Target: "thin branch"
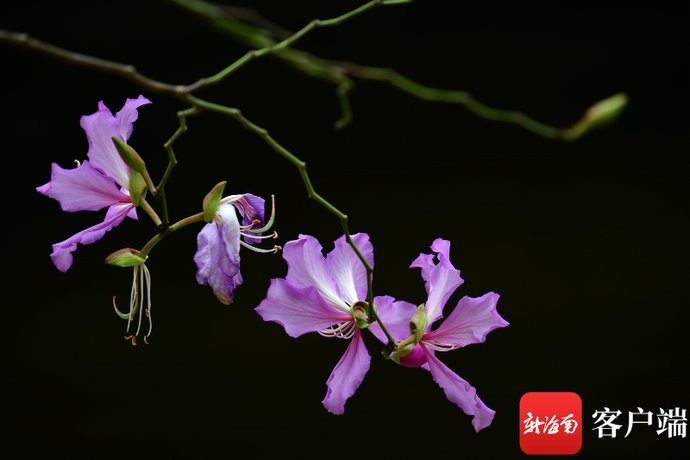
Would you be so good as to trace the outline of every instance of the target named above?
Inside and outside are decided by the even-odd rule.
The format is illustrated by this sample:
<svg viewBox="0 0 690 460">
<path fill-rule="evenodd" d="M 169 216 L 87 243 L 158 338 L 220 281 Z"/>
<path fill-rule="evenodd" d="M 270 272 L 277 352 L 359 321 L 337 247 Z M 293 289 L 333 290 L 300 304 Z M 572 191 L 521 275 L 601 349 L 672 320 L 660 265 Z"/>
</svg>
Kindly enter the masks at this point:
<svg viewBox="0 0 690 460">
<path fill-rule="evenodd" d="M 34 38 L 24 33 L 13 32 L 0 29 L 0 43 L 6 43 L 33 51 L 70 64 L 119 76 L 153 92 L 167 94 L 178 97 L 185 92 L 184 86 L 172 85 L 149 78 L 138 72 L 134 66 L 94 57 L 67 50 Z"/>
<path fill-rule="evenodd" d="M 200 79 L 195 83 L 186 87 L 188 92 L 193 92 L 201 88 L 221 82 L 231 74 L 251 61 L 282 50 L 290 47 L 295 43 L 314 29 L 337 26 L 348 20 L 361 14 L 375 7 L 387 4 L 380 0 L 372 0 L 367 3 L 351 11 L 334 18 L 324 20 L 314 19 L 295 33 L 286 38 L 281 41 L 262 48 L 249 51 L 243 56 L 219 72 L 209 77 Z"/>
<path fill-rule="evenodd" d="M 169 220 L 165 187 L 172 171 L 178 162 L 173 149 L 173 145 L 181 135 L 187 131 L 187 117 L 198 114 L 200 110 L 198 107 L 191 107 L 191 108 L 177 112 L 177 117 L 179 122 L 179 126 L 170 138 L 164 143 L 164 147 L 168 154 L 168 164 L 160 181 L 157 187 L 157 191 L 156 198 L 160 198 L 163 218 L 163 226 L 165 227 L 169 224 Z"/>
</svg>

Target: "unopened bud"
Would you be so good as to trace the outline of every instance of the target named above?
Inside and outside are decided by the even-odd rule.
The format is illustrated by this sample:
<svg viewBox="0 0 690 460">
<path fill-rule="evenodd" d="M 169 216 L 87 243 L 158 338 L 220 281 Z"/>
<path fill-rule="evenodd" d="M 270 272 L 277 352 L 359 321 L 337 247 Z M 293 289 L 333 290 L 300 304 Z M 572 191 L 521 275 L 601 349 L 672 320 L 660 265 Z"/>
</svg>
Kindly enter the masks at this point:
<svg viewBox="0 0 690 460">
<path fill-rule="evenodd" d="M 144 175 L 146 170 L 145 162 L 135 150 L 119 137 L 113 136 L 112 139 L 123 161 L 132 169 Z"/>
<path fill-rule="evenodd" d="M 143 177 L 139 172 L 132 170 L 130 172 L 129 185 L 128 189 L 130 194 L 130 198 L 132 202 L 135 206 L 139 206 L 140 202 L 142 198 L 145 194 L 147 188 L 145 179 Z"/>
<path fill-rule="evenodd" d="M 622 112 L 627 105 L 629 100 L 626 94 L 619 93 L 594 104 L 586 111 L 584 115 L 576 124 L 564 131 L 563 138 L 570 141 L 580 137 L 591 129 L 603 126 L 608 124 L 615 120 Z"/>
<path fill-rule="evenodd" d="M 146 259 L 141 257 L 139 251 L 131 248 L 123 248 L 111 254 L 106 258 L 105 262 L 108 264 L 123 267 L 131 267 L 141 265 L 145 263 Z"/>
</svg>

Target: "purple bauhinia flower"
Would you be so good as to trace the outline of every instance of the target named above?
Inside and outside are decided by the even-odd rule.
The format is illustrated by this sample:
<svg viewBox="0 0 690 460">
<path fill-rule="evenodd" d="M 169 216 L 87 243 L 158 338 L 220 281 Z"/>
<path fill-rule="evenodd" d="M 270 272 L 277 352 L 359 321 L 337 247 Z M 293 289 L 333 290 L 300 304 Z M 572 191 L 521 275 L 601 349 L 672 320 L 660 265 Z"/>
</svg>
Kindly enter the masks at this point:
<svg viewBox="0 0 690 460">
<path fill-rule="evenodd" d="M 137 220 L 136 209 L 129 196 L 129 169 L 120 156 L 113 142 L 113 136 L 127 141 L 133 131 L 133 123 L 138 117 L 137 107 L 151 103 L 146 97 L 140 96 L 136 99 L 127 99 L 123 108 L 114 116 L 101 100 L 98 106 L 98 111 L 90 115 L 82 116 L 80 124 L 86 133 L 89 146 L 86 160 L 82 163 L 77 162 L 77 167 L 73 169 L 64 169 L 55 163 L 52 164 L 51 180 L 35 190 L 57 200 L 64 211 L 72 212 L 85 210 L 96 211 L 109 207 L 104 221 L 78 233 L 64 241 L 54 244 L 51 257 L 56 267 L 65 273 L 71 266 L 73 259 L 72 252 L 76 249 L 78 244 L 90 244 L 102 238 L 104 234 L 119 224 L 128 216 Z"/>
<path fill-rule="evenodd" d="M 234 195 L 223 198 L 219 201 L 213 220 L 206 224 L 198 235 L 197 240 L 198 249 L 194 257 L 197 267 L 196 277 L 199 284 L 210 286 L 219 301 L 227 305 L 233 302 L 235 288 L 244 282 L 240 272 L 240 245 L 257 252 L 266 253 L 274 253 L 281 248 L 277 246 L 271 249 L 262 249 L 252 246 L 266 238 L 275 238 L 277 234 L 260 235 L 272 226 L 272 218 L 264 227 L 264 211 L 265 199 L 247 193 L 240 195 Z M 240 224 L 237 214 L 238 210 L 242 218 L 242 224 Z"/>
<path fill-rule="evenodd" d="M 436 351 L 446 352 L 471 344 L 484 342 L 487 334 L 494 329 L 510 325 L 497 312 L 496 305 L 500 295 L 490 292 L 478 298 L 463 297 L 450 314 L 435 330 L 431 330 L 432 324 L 442 317 L 442 310 L 449 298 L 463 282 L 459 272 L 449 260 L 450 242 L 442 239 L 436 239 L 431 246 L 432 251 L 436 253 L 437 263 L 433 254 L 421 254 L 412 262 L 411 267 L 421 268 L 421 275 L 425 282 L 428 298 L 424 306 L 426 318 L 423 334 L 412 341 L 410 321 L 417 309 L 413 304 L 403 301 L 396 301 L 390 296 L 375 297 L 374 302 L 378 312 L 388 330 L 402 345 L 406 343 L 399 359 L 399 364 L 410 367 L 421 367 L 431 372 L 432 378 L 444 391 L 448 399 L 457 405 L 467 414 L 473 416 L 472 426 L 478 431 L 490 425 L 493 419 L 495 412 L 486 406 L 477 396 L 476 389 L 446 366 L 435 356 Z M 376 323 L 369 328 L 381 341 L 386 342 L 386 337 Z"/>
<path fill-rule="evenodd" d="M 309 332 L 317 332 L 323 336 L 351 339 L 349 346 L 333 370 L 327 381 L 327 393 L 322 403 L 333 414 L 344 414 L 346 400 L 352 396 L 361 383 L 370 366 L 370 357 L 363 342 L 361 330 L 356 326 L 354 306 L 366 299 L 367 291 L 366 269 L 344 236 L 336 240 L 334 249 L 324 258 L 321 245 L 315 238 L 301 234 L 298 239 L 287 243 L 283 251 L 283 256 L 288 263 L 288 272 L 285 279 L 272 279 L 267 296 L 255 310 L 267 321 L 274 321 L 282 325 L 290 337 L 297 337 Z M 366 260 L 373 266 L 373 249 L 367 234 L 355 234 L 352 238 Z"/>
</svg>

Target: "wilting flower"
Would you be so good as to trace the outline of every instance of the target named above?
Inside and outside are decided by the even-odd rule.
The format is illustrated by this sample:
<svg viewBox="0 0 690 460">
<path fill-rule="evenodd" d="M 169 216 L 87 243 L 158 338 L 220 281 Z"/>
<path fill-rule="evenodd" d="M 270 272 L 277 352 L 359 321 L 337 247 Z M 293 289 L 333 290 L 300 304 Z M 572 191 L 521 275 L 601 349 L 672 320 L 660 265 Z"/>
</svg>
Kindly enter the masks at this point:
<svg viewBox="0 0 690 460">
<path fill-rule="evenodd" d="M 264 226 L 264 199 L 247 193 L 240 195 L 234 195 L 223 198 L 218 202 L 212 220 L 205 225 L 198 235 L 197 240 L 198 249 L 194 257 L 197 267 L 196 277 L 199 284 L 210 286 L 219 301 L 227 305 L 233 302 L 234 291 L 243 281 L 240 271 L 240 245 L 253 251 L 263 253 L 275 253 L 281 248 L 277 245 L 270 249 L 263 249 L 252 246 L 266 238 L 274 238 L 278 235 L 274 232 L 268 235 L 260 235 L 272 226 L 273 216 Z M 242 218 L 242 225 L 238 221 L 237 210 Z"/>
<path fill-rule="evenodd" d="M 117 137 L 126 142 L 133 130 L 133 123 L 138 117 L 137 107 L 151 102 L 141 95 L 137 99 L 127 99 L 123 108 L 114 116 L 101 100 L 97 113 L 81 117 L 81 125 L 86 133 L 89 145 L 87 160 L 72 169 L 64 169 L 53 162 L 50 182 L 38 187 L 37 191 L 57 200 L 63 210 L 71 212 L 84 210 L 95 211 L 108 207 L 104 221 L 80 232 L 64 241 L 54 244 L 51 257 L 56 267 L 64 273 L 71 267 L 73 259 L 72 252 L 76 249 L 78 244 L 90 244 L 102 238 L 104 234 L 122 222 L 126 217 L 137 218 L 136 209 L 129 196 L 129 168 L 119 155 L 112 138 Z"/>
<path fill-rule="evenodd" d="M 327 382 L 328 389 L 323 403 L 327 410 L 335 414 L 343 414 L 346 400 L 357 390 L 369 368 L 370 358 L 363 341 L 361 331 L 356 324 L 357 305 L 361 305 L 367 294 L 366 272 L 364 266 L 344 237 L 336 239 L 334 249 L 324 258 L 321 245 L 315 238 L 301 234 L 298 239 L 287 243 L 283 251 L 283 256 L 288 263 L 288 272 L 285 279 L 272 279 L 267 296 L 256 309 L 264 320 L 278 322 L 292 338 L 311 332 L 317 332 L 323 336 L 351 339 L 349 346 L 333 370 Z M 373 249 L 366 234 L 356 234 L 351 237 L 368 262 L 373 265 Z"/>
<path fill-rule="evenodd" d="M 449 260 L 450 242 L 437 238 L 430 248 L 436 253 L 437 263 L 433 254 L 421 254 L 410 266 L 420 268 L 428 296 L 427 301 L 419 309 L 412 304 L 404 301 L 395 301 L 391 296 L 377 297 L 373 300 L 388 331 L 398 340 L 400 365 L 411 367 L 422 367 L 430 372 L 434 380 L 444 391 L 448 399 L 457 405 L 467 414 L 473 416 L 472 426 L 478 431 L 490 425 L 495 413 L 477 397 L 476 389 L 441 362 L 435 353 L 449 351 L 471 344 L 484 342 L 487 334 L 497 328 L 509 325 L 498 313 L 495 307 L 500 295 L 490 292 L 478 298 L 463 297 L 450 314 L 435 330 L 431 330 L 432 324 L 442 317 L 442 310 L 449 298 L 463 282 L 459 272 Z M 384 343 L 387 339 L 376 323 L 369 328 Z M 421 330 L 415 331 L 418 326 Z"/>
</svg>

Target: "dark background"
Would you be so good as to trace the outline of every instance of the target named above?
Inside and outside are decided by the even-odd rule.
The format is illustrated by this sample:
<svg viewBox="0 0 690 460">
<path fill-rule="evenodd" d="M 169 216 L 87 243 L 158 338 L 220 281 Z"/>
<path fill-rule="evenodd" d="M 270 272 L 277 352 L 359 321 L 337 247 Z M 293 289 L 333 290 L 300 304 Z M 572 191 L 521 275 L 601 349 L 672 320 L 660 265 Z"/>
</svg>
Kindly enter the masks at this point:
<svg viewBox="0 0 690 460">
<path fill-rule="evenodd" d="M 249 456 L 370 457 L 410 455 L 438 458 L 520 458 L 518 402 L 527 391 L 576 391 L 585 402 L 581 458 L 688 458 L 689 440 L 656 436 L 655 427 L 636 426 L 629 438 L 596 439 L 590 414 L 605 407 L 627 411 L 689 408 L 687 354 L 690 208 L 688 198 L 687 9 L 678 7 L 591 7 L 578 4 L 515 6 L 420 1 L 412 5 L 374 10 L 337 28 L 313 32 L 299 46 L 324 57 L 390 67 L 428 85 L 469 91 L 486 104 L 523 111 L 549 124 L 569 126 L 592 102 L 624 90 L 632 102 L 619 121 L 572 144 L 546 140 L 515 127 L 481 121 L 461 107 L 423 102 L 380 83 L 359 81 L 352 95 L 355 124 L 340 132 L 331 127 L 340 114 L 333 88 L 269 58 L 253 63 L 202 96 L 237 107 L 308 164 L 316 190 L 350 215 L 351 231 L 370 233 L 376 251 L 375 292 L 419 303 L 426 299 L 420 275 L 406 266 L 438 236 L 452 240 L 452 260 L 466 280 L 449 304 L 466 295 L 500 292 L 499 311 L 512 325 L 490 334 L 486 343 L 442 355 L 441 360 L 475 386 L 486 404 L 498 412 L 492 426 L 475 435 L 469 418 L 447 399 L 425 371 L 398 367 L 378 356 L 379 343 L 366 336 L 373 364 L 341 418 L 327 413 L 321 404 L 328 376 L 347 344 L 312 334 L 293 340 L 276 323 L 264 323 L 252 310 L 262 299 L 270 279 L 286 275 L 283 258 L 242 251 L 244 284 L 238 289 L 235 304 L 226 308 L 194 280 L 195 227 L 175 233 L 156 248 L 147 264 L 153 276 L 154 328 L 151 345 L 133 347 L 122 339 L 125 325 L 111 310 L 112 294 L 125 303 L 132 273 L 103 264 L 104 256 L 124 246 L 140 247 L 154 232 L 149 220 L 127 221 L 96 244 L 79 248 L 71 271 L 60 274 L 48 259 L 51 245 L 102 219 L 102 213 L 63 213 L 56 202 L 33 191 L 48 180 L 52 161 L 66 167 L 86 157 L 87 145 L 78 117 L 94 112 L 101 98 L 115 112 L 128 97 L 146 94 L 155 104 L 142 108 L 131 141 L 158 178 L 167 161 L 162 145 L 177 127 L 178 100 L 146 92 L 117 77 L 69 66 L 23 50 L 0 46 L 5 219 L 4 340 L 2 412 L 7 458 L 50 456 L 194 458 Z M 0 7 L 0 28 L 22 31 L 69 49 L 132 64 L 148 76 L 171 83 L 189 83 L 220 70 L 246 49 L 167 2 L 27 2 Z M 327 251 L 341 232 L 336 219 L 307 198 L 296 170 L 232 119 L 206 113 L 189 120 L 190 130 L 175 146 L 180 162 L 167 189 L 173 219 L 197 212 L 203 195 L 219 180 L 228 180 L 227 192 L 277 196 L 279 237 L 283 243 L 304 232 L 319 237 Z M 330 18 L 359 4 L 355 2 L 242 2 L 293 31 L 313 18 Z"/>
</svg>

